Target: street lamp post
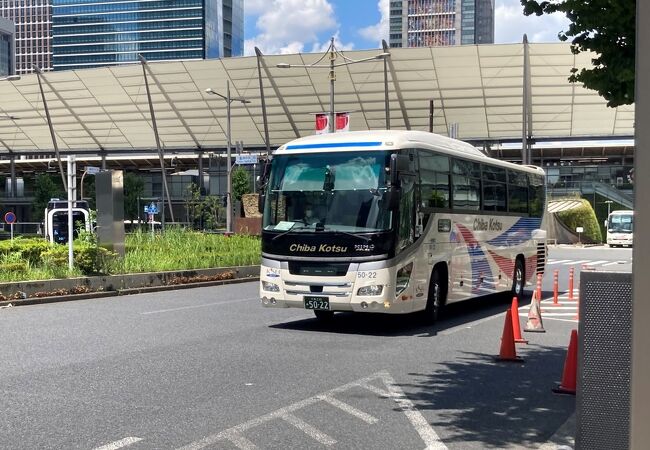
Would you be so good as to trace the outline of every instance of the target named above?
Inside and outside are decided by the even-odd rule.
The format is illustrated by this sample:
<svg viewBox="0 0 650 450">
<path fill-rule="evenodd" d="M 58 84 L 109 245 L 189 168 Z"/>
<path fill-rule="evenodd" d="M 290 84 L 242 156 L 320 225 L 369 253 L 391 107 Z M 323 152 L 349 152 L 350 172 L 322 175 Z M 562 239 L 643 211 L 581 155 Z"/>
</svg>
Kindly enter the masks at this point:
<svg viewBox="0 0 650 450">
<path fill-rule="evenodd" d="M 277 68 L 285 69 L 298 67 L 307 69 L 314 68 L 325 68 L 329 69 L 329 110 L 328 114 L 329 120 L 329 124 L 328 128 L 330 133 L 336 132 L 334 99 L 335 95 L 335 81 L 336 79 L 335 68 L 352 64 L 377 60 L 384 60 L 385 108 L 388 111 L 387 78 L 387 69 L 386 58 L 390 57 L 390 52 L 384 52 L 371 57 L 358 60 L 354 60 L 346 57 L 336 49 L 335 44 L 334 37 L 332 37 L 327 53 L 329 60 L 329 64 L 318 64 L 325 56 L 321 57 L 317 62 L 309 65 L 281 63 L 276 64 Z M 386 126 L 388 130 L 390 126 L 389 111 L 387 114 L 387 122 Z M 344 62 L 336 64 L 337 57 L 341 56 Z"/>
<path fill-rule="evenodd" d="M 606 204 L 607 204 L 608 214 L 607 212 L 608 219 L 609 217 L 611 208 L 611 204 L 614 202 L 610 200 L 608 200 L 603 202 Z"/>
<path fill-rule="evenodd" d="M 219 94 L 211 88 L 205 90 L 206 93 L 212 95 L 216 95 L 226 101 L 227 119 L 227 170 L 227 182 L 226 205 L 226 231 L 228 234 L 232 233 L 232 208 L 231 189 L 232 185 L 231 174 L 232 165 L 231 144 L 231 104 L 234 100 L 244 104 L 250 103 L 250 101 L 242 97 L 231 98 L 229 79 L 226 84 L 226 95 Z"/>
</svg>

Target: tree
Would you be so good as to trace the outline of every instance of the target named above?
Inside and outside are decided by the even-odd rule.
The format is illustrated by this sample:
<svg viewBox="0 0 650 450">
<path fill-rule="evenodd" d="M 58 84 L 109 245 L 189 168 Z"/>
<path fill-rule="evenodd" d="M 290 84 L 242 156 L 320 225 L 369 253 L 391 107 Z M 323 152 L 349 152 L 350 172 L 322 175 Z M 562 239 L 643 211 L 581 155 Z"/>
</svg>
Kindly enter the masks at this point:
<svg viewBox="0 0 650 450">
<path fill-rule="evenodd" d="M 144 182 L 142 178 L 131 172 L 127 172 L 124 176 L 123 186 L 124 190 L 124 211 L 125 219 L 130 220 L 137 220 L 139 212 L 139 198 L 144 194 Z"/>
<path fill-rule="evenodd" d="M 556 0 L 552 1 L 528 0 L 520 0 L 526 16 L 534 14 L 538 16 L 559 12 L 564 13 L 571 22 L 567 31 L 558 32 L 559 40 L 566 41 L 573 37 L 571 49 L 574 54 L 589 51 L 596 53 L 596 57 L 592 59 L 593 69 L 580 69 L 572 68 L 569 80 L 573 82 L 581 82 L 588 88 L 596 91 L 606 99 L 609 107 L 634 103 L 635 55 L 635 15 L 636 5 L 635 0 Z"/>
<path fill-rule="evenodd" d="M 241 201 L 243 194 L 251 193 L 251 182 L 249 174 L 247 170 L 240 166 L 237 166 L 232 172 L 232 195 L 234 200 Z"/>
<path fill-rule="evenodd" d="M 68 199 L 63 189 L 60 176 L 53 176 L 49 174 L 40 174 L 36 176 L 34 184 L 34 201 L 32 205 L 32 210 L 34 215 L 34 219 L 39 221 L 44 220 L 44 212 L 49 201 L 53 198 Z"/>
</svg>

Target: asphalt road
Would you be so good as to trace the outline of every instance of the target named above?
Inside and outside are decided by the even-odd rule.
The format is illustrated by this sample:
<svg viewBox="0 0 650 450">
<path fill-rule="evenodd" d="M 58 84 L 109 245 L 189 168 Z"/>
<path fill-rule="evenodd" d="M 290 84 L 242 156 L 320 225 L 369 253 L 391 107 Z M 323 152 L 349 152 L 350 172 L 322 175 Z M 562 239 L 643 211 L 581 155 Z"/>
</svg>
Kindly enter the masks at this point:
<svg viewBox="0 0 650 450">
<path fill-rule="evenodd" d="M 561 376 L 570 330 L 578 325 L 570 319 L 545 319 L 546 333 L 527 336 L 531 343 L 517 348 L 525 363 L 496 363 L 493 358 L 498 352 L 508 297 L 483 298 L 450 307 L 444 319 L 433 327 L 423 327 L 410 317 L 339 314 L 332 325 L 320 325 L 308 311 L 263 309 L 259 304 L 256 283 L 0 309 L 0 382 L 0 448 L 107 449 L 289 448 L 406 449 L 539 448 L 573 413 L 576 399 L 550 393 Z M 624 259 L 623 250 L 604 250 L 611 260 Z M 596 261 L 606 259 L 590 249 L 569 250 L 571 255 L 589 251 Z M 562 261 L 564 249 L 553 249 L 549 258 Z"/>
</svg>

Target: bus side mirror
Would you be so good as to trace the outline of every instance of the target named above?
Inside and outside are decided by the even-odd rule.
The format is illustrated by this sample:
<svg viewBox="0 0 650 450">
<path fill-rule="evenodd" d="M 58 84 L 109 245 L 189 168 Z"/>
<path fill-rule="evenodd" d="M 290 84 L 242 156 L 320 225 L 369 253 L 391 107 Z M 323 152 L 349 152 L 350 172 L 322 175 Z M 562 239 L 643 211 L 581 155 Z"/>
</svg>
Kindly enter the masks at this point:
<svg viewBox="0 0 650 450">
<path fill-rule="evenodd" d="M 385 191 L 383 200 L 386 205 L 388 210 L 391 211 L 397 210 L 399 206 L 399 189 L 392 187 Z"/>
<path fill-rule="evenodd" d="M 608 226 L 608 220 L 605 220 L 604 223 L 604 227 L 607 228 Z"/>
<path fill-rule="evenodd" d="M 410 168 L 410 160 L 408 156 L 396 154 L 392 154 L 390 160 L 390 184 L 393 186 L 399 186 L 399 174 L 402 172 L 409 172 Z"/>
</svg>

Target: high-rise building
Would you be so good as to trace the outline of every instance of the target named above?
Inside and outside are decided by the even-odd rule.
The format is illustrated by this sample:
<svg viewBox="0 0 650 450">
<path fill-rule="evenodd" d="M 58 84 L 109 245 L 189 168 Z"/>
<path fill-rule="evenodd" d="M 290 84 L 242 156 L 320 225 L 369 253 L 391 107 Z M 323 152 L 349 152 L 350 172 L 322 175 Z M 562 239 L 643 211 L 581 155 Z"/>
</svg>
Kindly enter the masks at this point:
<svg viewBox="0 0 650 450">
<path fill-rule="evenodd" d="M 95 67 L 136 62 L 140 53 L 148 60 L 188 60 L 242 55 L 243 51 L 243 0 L 114 0 L 110 1 L 68 0 L 52 0 L 52 32 L 53 70 L 60 70 Z"/>
<path fill-rule="evenodd" d="M 0 77 L 6 77 L 15 74 L 15 26 L 13 22 L 7 19 L 0 18 Z"/>
<path fill-rule="evenodd" d="M 445 46 L 463 44 L 485 44 L 494 42 L 494 0 L 390 0 L 390 31 L 389 39 L 391 47 L 406 47 Z"/>
<path fill-rule="evenodd" d="M 32 73 L 34 65 L 46 71 L 51 69 L 52 54 L 51 49 L 51 0 L 1 0 L 0 5 L 0 17 L 11 20 L 15 25 L 15 74 Z"/>
</svg>

